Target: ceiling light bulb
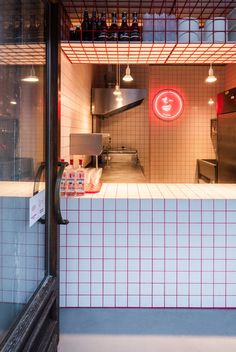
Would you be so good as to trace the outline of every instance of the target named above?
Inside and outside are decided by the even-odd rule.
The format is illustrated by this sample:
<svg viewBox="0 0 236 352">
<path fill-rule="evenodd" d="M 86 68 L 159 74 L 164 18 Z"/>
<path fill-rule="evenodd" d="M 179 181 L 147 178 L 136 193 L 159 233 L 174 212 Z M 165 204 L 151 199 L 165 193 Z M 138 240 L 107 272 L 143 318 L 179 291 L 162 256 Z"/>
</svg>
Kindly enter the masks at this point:
<svg viewBox="0 0 236 352">
<path fill-rule="evenodd" d="M 33 65 L 31 69 L 30 75 L 27 76 L 21 79 L 21 81 L 26 82 L 35 83 L 33 82 L 38 82 L 39 80 L 40 79 L 36 76 L 35 71 L 33 67 Z"/>
<path fill-rule="evenodd" d="M 113 90 L 113 95 L 117 96 L 121 95 L 121 91 L 119 85 L 117 84 L 116 84 L 114 92 Z"/>
<path fill-rule="evenodd" d="M 208 102 L 209 105 L 213 105 L 214 103 L 214 101 L 211 97 Z"/>
<path fill-rule="evenodd" d="M 206 77 L 206 82 L 211 83 L 215 82 L 217 79 L 214 74 L 213 67 L 212 69 L 212 64 L 210 64 L 210 68 L 209 71 L 207 79 Z"/>
<path fill-rule="evenodd" d="M 13 98 L 10 102 L 10 104 L 15 105 L 17 105 L 17 103 Z"/>
<path fill-rule="evenodd" d="M 127 65 L 126 72 L 125 76 L 123 77 L 123 81 L 129 82 L 133 81 L 133 76 L 132 78 L 131 73 L 129 65 Z"/>
<path fill-rule="evenodd" d="M 38 82 L 39 80 L 37 76 L 34 76 L 31 75 L 27 76 L 22 79 L 21 80 L 21 81 L 28 82 Z"/>
</svg>

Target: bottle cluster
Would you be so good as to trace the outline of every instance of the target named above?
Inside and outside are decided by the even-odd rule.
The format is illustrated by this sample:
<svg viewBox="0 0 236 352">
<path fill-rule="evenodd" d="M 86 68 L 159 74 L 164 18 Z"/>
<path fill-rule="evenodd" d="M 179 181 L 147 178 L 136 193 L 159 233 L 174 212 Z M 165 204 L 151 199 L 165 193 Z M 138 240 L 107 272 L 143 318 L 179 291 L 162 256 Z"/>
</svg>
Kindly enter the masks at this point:
<svg viewBox="0 0 236 352">
<path fill-rule="evenodd" d="M 117 15 L 114 11 L 111 15 L 111 23 L 108 27 L 106 13 L 102 12 L 100 18 L 94 10 L 90 18 L 88 10 L 84 10 L 83 19 L 81 25 L 74 26 L 70 28 L 70 40 L 75 41 L 73 40 L 92 41 L 141 41 L 141 33 L 140 28 L 138 24 L 138 16 L 137 12 L 133 12 L 132 17 L 132 23 L 129 27 L 127 15 L 127 12 L 122 12 L 121 24 L 118 25 Z"/>
<path fill-rule="evenodd" d="M 84 195 L 86 193 L 96 193 L 100 190 L 101 186 L 101 182 L 102 168 L 97 168 L 89 167 L 83 168 L 83 160 L 80 159 L 78 168 L 74 168 L 74 161 L 72 158 L 69 165 L 65 169 L 62 176 L 60 187 L 60 192 L 61 196 L 71 197 Z"/>
<path fill-rule="evenodd" d="M 79 160 L 79 167 L 75 170 L 73 163 L 73 159 L 70 160 L 70 165 L 66 167 L 64 171 L 62 176 L 60 188 L 60 192 L 61 196 L 67 196 L 71 197 L 76 196 L 80 196 L 84 195 L 85 191 L 85 173 L 83 168 L 82 167 L 82 160 Z"/>
<path fill-rule="evenodd" d="M 0 41 L 3 43 L 8 43 L 29 42 L 37 42 L 43 39 L 44 28 L 43 26 L 42 19 L 38 16 L 33 14 L 28 16 L 23 16 L 16 14 L 17 15 L 4 16 L 0 15 Z"/>
</svg>

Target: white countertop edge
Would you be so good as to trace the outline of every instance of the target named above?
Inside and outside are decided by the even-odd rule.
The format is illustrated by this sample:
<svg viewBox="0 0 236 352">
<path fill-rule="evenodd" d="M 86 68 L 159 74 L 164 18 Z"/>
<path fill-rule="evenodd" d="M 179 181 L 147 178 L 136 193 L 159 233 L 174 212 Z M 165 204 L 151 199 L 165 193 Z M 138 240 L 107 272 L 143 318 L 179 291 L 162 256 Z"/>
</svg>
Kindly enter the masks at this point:
<svg viewBox="0 0 236 352">
<path fill-rule="evenodd" d="M 236 199 L 236 184 L 168 184 L 148 183 L 144 184 L 132 183 L 104 183 L 99 193 L 87 194 L 78 198 L 83 199 L 201 199 L 215 199 L 213 200 L 222 199 Z M 33 190 L 34 182 L 20 182 L 0 181 L 0 197 L 30 198 L 33 194 Z M 44 188 L 44 184 L 42 183 L 41 189 Z M 71 199 L 77 198 L 77 197 L 71 197 Z"/>
<path fill-rule="evenodd" d="M 144 184 L 132 183 L 103 183 L 100 193 L 88 194 L 78 198 L 83 199 L 171 199 L 189 199 L 193 200 L 212 199 L 216 200 L 219 199 L 236 199 L 236 184 L 166 184 L 148 183 Z"/>
</svg>

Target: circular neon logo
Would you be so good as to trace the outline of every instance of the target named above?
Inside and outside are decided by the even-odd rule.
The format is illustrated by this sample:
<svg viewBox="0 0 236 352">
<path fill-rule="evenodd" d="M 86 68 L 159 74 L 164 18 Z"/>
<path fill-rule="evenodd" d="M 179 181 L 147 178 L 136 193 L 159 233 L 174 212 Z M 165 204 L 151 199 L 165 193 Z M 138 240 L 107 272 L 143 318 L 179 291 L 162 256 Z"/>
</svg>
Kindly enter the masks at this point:
<svg viewBox="0 0 236 352">
<path fill-rule="evenodd" d="M 165 89 L 157 93 L 153 101 L 153 110 L 156 116 L 163 120 L 167 121 L 171 121 L 176 119 L 182 114 L 183 110 L 183 100 L 180 94 L 173 90 L 169 89 Z"/>
</svg>

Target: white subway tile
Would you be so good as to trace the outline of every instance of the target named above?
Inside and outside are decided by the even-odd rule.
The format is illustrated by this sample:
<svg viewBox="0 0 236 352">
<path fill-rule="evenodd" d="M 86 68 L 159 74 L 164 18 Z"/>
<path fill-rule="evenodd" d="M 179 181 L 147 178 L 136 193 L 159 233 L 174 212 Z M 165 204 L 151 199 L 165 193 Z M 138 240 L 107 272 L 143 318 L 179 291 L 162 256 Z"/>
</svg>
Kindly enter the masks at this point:
<svg viewBox="0 0 236 352">
<path fill-rule="evenodd" d="M 153 307 L 161 308 L 165 307 L 164 296 L 160 295 L 162 296 L 155 296 L 154 294 L 153 299 Z"/>
<path fill-rule="evenodd" d="M 139 302 L 140 298 L 139 295 L 132 296 L 130 294 L 128 297 L 128 307 L 139 307 Z"/>
<path fill-rule="evenodd" d="M 103 297 L 104 303 L 104 307 L 108 307 L 112 308 L 115 307 L 115 297 L 113 294 L 112 296 L 104 295 Z"/>
<path fill-rule="evenodd" d="M 189 298 L 186 294 L 185 296 L 177 296 L 177 307 L 180 308 L 185 308 L 189 307 Z"/>
<path fill-rule="evenodd" d="M 128 303 L 127 300 L 127 296 L 125 295 L 126 296 L 119 295 L 121 296 L 117 295 L 116 298 L 116 307 L 127 307 Z"/>
<path fill-rule="evenodd" d="M 81 307 L 91 307 L 90 301 L 90 297 L 88 296 L 79 296 L 78 299 L 78 306 Z"/>
<path fill-rule="evenodd" d="M 171 295 L 169 296 L 165 296 L 165 307 L 176 307 L 177 303 L 177 300 L 176 295 Z"/>
</svg>

